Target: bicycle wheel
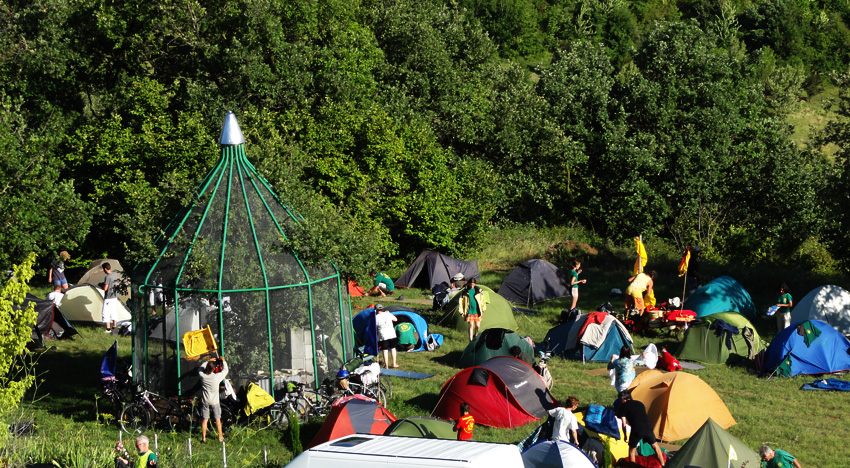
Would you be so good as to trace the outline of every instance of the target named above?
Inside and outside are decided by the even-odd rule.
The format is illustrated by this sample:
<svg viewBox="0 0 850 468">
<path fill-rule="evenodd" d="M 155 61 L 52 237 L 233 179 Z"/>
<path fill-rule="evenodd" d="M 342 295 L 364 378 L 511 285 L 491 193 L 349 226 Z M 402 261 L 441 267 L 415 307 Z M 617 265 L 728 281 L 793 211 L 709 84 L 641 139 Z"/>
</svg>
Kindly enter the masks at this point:
<svg viewBox="0 0 850 468">
<path fill-rule="evenodd" d="M 140 402 L 133 402 L 125 405 L 122 410 L 119 419 L 122 430 L 129 434 L 142 434 L 147 430 L 151 422 L 150 414 L 149 410 L 145 404 Z"/>
<path fill-rule="evenodd" d="M 313 416 L 324 418 L 329 414 L 333 402 L 333 398 L 321 392 L 310 390 L 305 390 L 303 396 L 309 403 L 311 407 L 311 412 Z"/>
<path fill-rule="evenodd" d="M 384 391 L 388 399 L 391 399 L 393 395 L 391 381 L 388 377 L 381 377 L 379 381 L 381 387 Z"/>
<path fill-rule="evenodd" d="M 309 402 L 302 396 L 298 396 L 293 400 L 289 401 L 288 405 L 288 409 L 290 412 L 294 412 L 299 423 L 303 423 L 307 421 L 311 414 L 311 406 Z"/>
</svg>

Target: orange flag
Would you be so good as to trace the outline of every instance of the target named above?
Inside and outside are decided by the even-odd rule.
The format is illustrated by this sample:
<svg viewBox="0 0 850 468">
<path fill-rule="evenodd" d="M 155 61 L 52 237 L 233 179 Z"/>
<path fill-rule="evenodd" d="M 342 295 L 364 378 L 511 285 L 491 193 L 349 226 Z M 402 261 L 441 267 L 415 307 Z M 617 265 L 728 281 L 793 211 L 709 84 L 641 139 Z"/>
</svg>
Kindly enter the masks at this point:
<svg viewBox="0 0 850 468">
<path fill-rule="evenodd" d="M 681 277 L 687 273 L 689 264 L 690 256 L 690 248 L 687 248 L 685 253 L 680 263 L 679 268 L 679 272 L 678 276 Z"/>
</svg>

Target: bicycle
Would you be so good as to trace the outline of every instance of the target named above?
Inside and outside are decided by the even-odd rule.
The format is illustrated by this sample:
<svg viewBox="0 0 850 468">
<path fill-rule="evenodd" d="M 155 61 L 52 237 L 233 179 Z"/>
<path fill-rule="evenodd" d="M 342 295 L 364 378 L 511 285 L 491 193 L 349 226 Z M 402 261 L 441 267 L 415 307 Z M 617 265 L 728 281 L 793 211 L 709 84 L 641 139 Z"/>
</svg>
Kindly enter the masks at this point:
<svg viewBox="0 0 850 468">
<path fill-rule="evenodd" d="M 392 397 L 392 387 L 389 379 L 381 377 L 380 366 L 374 361 L 374 357 L 366 354 L 360 354 L 342 364 L 338 372 L 335 386 L 326 385 L 325 390 L 328 394 L 343 396 L 358 394 L 377 400 L 382 406 L 386 407 L 388 398 Z M 354 368 L 350 372 L 349 368 Z M 359 364 L 355 364 L 358 360 Z"/>
<path fill-rule="evenodd" d="M 269 408 L 272 423 L 279 427 L 286 427 L 289 421 L 289 416 L 290 412 L 294 412 L 299 423 L 307 422 L 311 417 L 325 418 L 329 413 L 332 405 L 333 399 L 322 390 L 314 390 L 306 388 L 305 384 L 290 382 L 287 385 L 287 391 L 282 399 L 272 404 Z"/>
<path fill-rule="evenodd" d="M 133 390 L 133 400 L 123 406 L 119 419 L 120 425 L 123 431 L 129 434 L 141 434 L 153 426 L 170 432 L 185 428 L 188 423 L 181 408 L 169 399 L 148 391 L 141 385 L 137 385 Z"/>
</svg>

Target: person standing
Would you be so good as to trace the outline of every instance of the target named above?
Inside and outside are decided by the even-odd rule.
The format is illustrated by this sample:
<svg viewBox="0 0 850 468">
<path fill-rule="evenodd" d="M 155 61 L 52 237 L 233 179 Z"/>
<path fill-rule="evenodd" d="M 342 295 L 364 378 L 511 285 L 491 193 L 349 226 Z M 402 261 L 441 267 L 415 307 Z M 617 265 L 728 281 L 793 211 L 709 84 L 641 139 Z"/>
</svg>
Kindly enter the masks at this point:
<svg viewBox="0 0 850 468">
<path fill-rule="evenodd" d="M 139 457 L 135 465 L 135 468 L 155 468 L 157 465 L 157 455 L 149 449 L 149 438 L 143 435 L 136 438 L 135 444 L 139 453 Z M 129 456 L 120 441 L 116 446 L 116 450 L 122 452 L 123 456 L 119 456 L 115 458 L 115 468 L 130 468 Z"/>
<path fill-rule="evenodd" d="M 398 368 L 397 361 L 397 349 L 399 341 L 396 334 L 393 322 L 397 322 L 397 317 L 390 312 L 386 310 L 382 304 L 375 304 L 376 323 L 378 340 L 378 349 L 382 351 L 384 368 L 389 368 L 389 356 L 391 353 L 392 359 L 392 368 Z"/>
<path fill-rule="evenodd" d="M 765 468 L 786 468 L 790 467 L 801 468 L 800 464 L 794 456 L 782 450 L 774 450 L 764 444 L 759 450 L 759 454 L 762 461 L 761 466 Z"/>
<path fill-rule="evenodd" d="M 374 278 L 374 286 L 365 294 L 368 296 L 376 295 L 382 297 L 393 294 L 395 288 L 394 283 L 390 277 L 383 273 L 373 269 L 370 273 L 370 277 Z"/>
<path fill-rule="evenodd" d="M 572 302 L 570 310 L 574 310 L 576 308 L 579 294 L 579 284 L 586 284 L 586 279 L 579 280 L 578 277 L 581 272 L 581 262 L 577 260 L 573 260 L 572 264 L 572 268 L 569 274 L 570 276 L 570 285 L 572 298 Z"/>
<path fill-rule="evenodd" d="M 629 390 L 627 390 L 619 393 L 620 403 L 616 410 L 616 416 L 621 418 L 624 428 L 625 440 L 629 446 L 629 462 L 636 463 L 637 448 L 641 440 L 651 445 L 655 451 L 661 466 L 665 466 L 665 458 L 659 446 L 647 414 L 645 405 L 641 402 L 633 399 Z"/>
<path fill-rule="evenodd" d="M 52 261 L 48 276 L 48 281 L 56 287 L 60 287 L 63 291 L 67 290 L 69 286 L 66 278 L 64 272 L 65 267 L 64 262 L 70 259 L 70 254 L 66 251 L 59 252 L 59 258 Z"/>
<path fill-rule="evenodd" d="M 615 374 L 615 387 L 618 392 L 622 392 L 628 389 L 635 377 L 635 362 L 638 358 L 637 356 L 633 358 L 631 354 L 631 348 L 627 345 L 621 346 L 620 355 L 612 355 L 609 367 L 613 369 Z M 642 352 L 641 356 L 645 356 Z"/>
<path fill-rule="evenodd" d="M 468 440 L 472 439 L 475 422 L 474 418 L 470 413 L 470 405 L 466 402 L 462 402 L 460 405 L 460 410 L 461 416 L 453 428 L 454 431 L 458 433 L 457 440 Z"/>
<path fill-rule="evenodd" d="M 567 401 L 570 407 L 558 407 L 548 411 L 549 416 L 554 418 L 554 423 L 552 433 L 550 440 L 554 441 L 561 440 L 570 442 L 569 436 L 572 435 L 572 442 L 577 446 L 579 445 L 578 434 L 578 424 L 577 419 L 573 413 L 578 407 L 579 401 L 575 396 L 570 396 Z"/>
<path fill-rule="evenodd" d="M 210 419 L 210 412 L 215 421 L 219 442 L 224 441 L 221 419 L 220 394 L 220 385 L 227 375 L 229 369 L 223 356 L 216 359 L 212 359 L 202 364 L 199 368 L 199 372 L 202 388 L 200 403 L 201 407 L 202 419 L 201 429 L 202 435 L 202 443 L 206 443 L 207 424 Z"/>
<path fill-rule="evenodd" d="M 102 266 L 103 270 L 106 275 L 103 283 L 105 293 L 104 302 L 102 310 L 102 319 L 106 325 L 106 333 L 112 333 L 113 330 L 117 331 L 116 317 L 120 308 L 120 300 L 118 297 L 117 287 L 120 280 L 117 273 L 113 272 L 109 262 L 104 262 Z"/>
<path fill-rule="evenodd" d="M 634 307 L 642 316 L 646 308 L 644 296 L 653 294 L 654 279 L 658 273 L 653 270 L 648 274 L 642 272 L 627 279 L 630 283 L 626 291 L 626 308 Z"/>
<path fill-rule="evenodd" d="M 464 290 L 460 292 L 459 307 L 460 313 L 465 317 L 468 324 L 468 333 L 469 341 L 472 341 L 479 332 L 483 315 L 486 310 L 486 299 L 482 290 L 476 286 L 476 280 L 474 277 L 469 279 L 465 286 Z"/>
<path fill-rule="evenodd" d="M 793 302 L 789 287 L 786 283 L 782 283 L 779 288 L 780 296 L 778 297 L 776 305 L 778 308 L 775 313 L 777 326 L 777 331 L 780 332 L 791 325 L 791 309 L 793 306 Z"/>
</svg>

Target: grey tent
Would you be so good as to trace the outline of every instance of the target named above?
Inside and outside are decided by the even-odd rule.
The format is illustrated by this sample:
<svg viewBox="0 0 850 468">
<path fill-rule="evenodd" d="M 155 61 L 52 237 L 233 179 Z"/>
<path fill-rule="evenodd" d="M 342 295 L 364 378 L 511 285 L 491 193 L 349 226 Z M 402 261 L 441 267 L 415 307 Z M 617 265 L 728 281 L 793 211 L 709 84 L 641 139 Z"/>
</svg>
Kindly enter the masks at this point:
<svg viewBox="0 0 850 468">
<path fill-rule="evenodd" d="M 479 277 L 478 260 L 470 261 L 465 261 L 453 258 L 432 250 L 424 250 L 408 268 L 395 282 L 396 286 L 430 289 L 444 281 L 449 283 L 452 277 L 459 273 L 463 274 L 464 278 Z"/>
<path fill-rule="evenodd" d="M 34 308 L 37 313 L 36 323 L 32 327 L 31 339 L 33 348 L 39 348 L 44 346 L 44 341 L 50 339 L 69 338 L 78 333 L 55 306 L 53 301 L 39 298 L 28 293 L 19 308 L 24 309 L 28 307 L 30 303 L 34 303 Z"/>
<path fill-rule="evenodd" d="M 528 306 L 547 300 L 570 295 L 569 278 L 550 262 L 539 259 L 533 259 L 521 263 L 509 273 L 499 288 L 498 293 L 511 302 Z"/>
</svg>

